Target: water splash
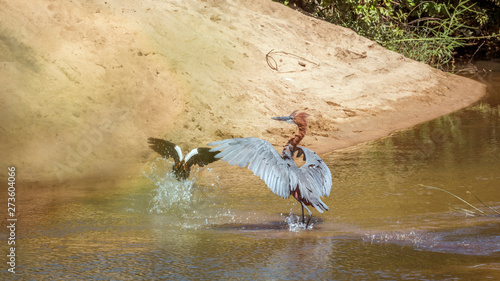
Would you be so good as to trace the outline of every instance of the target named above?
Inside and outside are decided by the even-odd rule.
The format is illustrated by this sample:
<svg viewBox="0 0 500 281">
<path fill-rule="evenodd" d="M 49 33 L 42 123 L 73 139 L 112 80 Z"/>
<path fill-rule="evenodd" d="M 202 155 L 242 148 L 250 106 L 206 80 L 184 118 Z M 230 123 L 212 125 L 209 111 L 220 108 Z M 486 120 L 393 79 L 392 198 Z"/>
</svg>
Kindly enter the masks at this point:
<svg viewBox="0 0 500 281">
<path fill-rule="evenodd" d="M 150 202 L 151 208 L 149 211 L 152 213 L 162 213 L 166 212 L 173 207 L 178 208 L 188 208 L 199 200 L 195 195 L 195 184 L 197 173 L 194 173 L 193 177 L 181 181 L 177 180 L 171 169 L 173 163 L 163 159 L 158 159 L 154 162 L 150 163 L 149 167 L 145 168 L 143 171 L 144 176 L 153 182 L 156 187 L 155 189 L 151 191 L 152 198 Z"/>
<path fill-rule="evenodd" d="M 366 233 L 362 241 L 369 242 L 372 244 L 384 244 L 389 243 L 408 244 L 412 245 L 416 248 L 421 247 L 423 240 L 422 241 L 423 234 L 417 231 L 412 231 L 408 232 L 401 232 L 381 233 L 377 233 L 373 234 L 369 233 Z"/>
<path fill-rule="evenodd" d="M 301 221 L 302 219 L 302 217 L 297 215 L 293 215 L 293 213 L 291 209 L 289 216 L 285 216 L 285 221 L 287 224 L 290 232 L 298 232 L 306 229 L 306 224 Z M 311 222 L 308 227 L 307 229 L 312 230 L 314 224 Z"/>
<path fill-rule="evenodd" d="M 229 220 L 234 222 L 236 216 L 228 209 L 223 208 L 214 202 L 210 192 L 211 188 L 220 186 L 220 181 L 218 175 L 210 168 L 201 168 L 193 167 L 190 178 L 183 180 L 177 180 L 172 170 L 173 162 L 161 158 L 156 159 L 156 160 L 145 165 L 143 169 L 143 175 L 153 183 L 155 187 L 150 193 L 149 213 L 162 216 L 153 216 L 158 223 L 167 223 L 171 226 L 175 226 L 187 229 L 196 229 L 213 225 L 225 221 Z M 203 179 L 199 179 L 198 176 L 201 169 L 205 171 Z M 201 181 L 201 185 L 196 182 Z"/>
</svg>

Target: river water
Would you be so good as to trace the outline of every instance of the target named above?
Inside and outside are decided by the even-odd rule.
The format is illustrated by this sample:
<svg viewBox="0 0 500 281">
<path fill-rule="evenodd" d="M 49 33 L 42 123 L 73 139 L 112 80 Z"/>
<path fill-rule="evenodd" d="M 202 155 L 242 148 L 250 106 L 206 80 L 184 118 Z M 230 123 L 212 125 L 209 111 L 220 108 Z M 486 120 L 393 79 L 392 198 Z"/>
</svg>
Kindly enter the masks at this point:
<svg viewBox="0 0 500 281">
<path fill-rule="evenodd" d="M 159 159 L 144 166 L 142 178 L 129 181 L 19 190 L 17 200 L 18 216 L 16 274 L 11 274 L 2 269 L 1 280 L 54 280 L 61 279 L 144 280 L 159 279 L 182 280 L 202 279 L 227 280 L 412 280 L 500 280 L 500 219 L 494 211 L 500 211 L 500 108 L 494 98 L 484 102 L 379 140 L 321 155 L 333 173 L 333 188 L 330 196 L 323 200 L 331 209 L 322 214 L 313 209 L 312 229 L 307 230 L 297 221 L 301 206 L 292 199 L 284 200 L 275 195 L 248 170 L 219 163 L 196 173 L 189 181 L 178 182 L 169 175 L 169 164 Z M 479 212 L 442 190 L 431 189 L 426 186 L 437 187 L 464 198 L 489 216 L 475 216 L 471 211 Z M 474 195 L 491 208 L 485 207 Z"/>
</svg>

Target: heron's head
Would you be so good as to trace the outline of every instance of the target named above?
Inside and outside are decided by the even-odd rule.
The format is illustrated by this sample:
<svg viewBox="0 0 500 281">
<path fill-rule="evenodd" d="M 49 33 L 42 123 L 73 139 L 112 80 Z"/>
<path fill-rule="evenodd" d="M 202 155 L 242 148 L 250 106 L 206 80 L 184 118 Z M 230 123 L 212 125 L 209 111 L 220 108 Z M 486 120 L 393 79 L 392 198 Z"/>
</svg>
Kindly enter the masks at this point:
<svg viewBox="0 0 500 281">
<path fill-rule="evenodd" d="M 272 117 L 271 119 L 280 121 L 284 121 L 288 123 L 295 124 L 302 122 L 300 121 L 305 122 L 308 115 L 308 114 L 304 112 L 298 113 L 297 114 L 297 110 L 294 110 L 289 116 L 279 117 Z"/>
</svg>

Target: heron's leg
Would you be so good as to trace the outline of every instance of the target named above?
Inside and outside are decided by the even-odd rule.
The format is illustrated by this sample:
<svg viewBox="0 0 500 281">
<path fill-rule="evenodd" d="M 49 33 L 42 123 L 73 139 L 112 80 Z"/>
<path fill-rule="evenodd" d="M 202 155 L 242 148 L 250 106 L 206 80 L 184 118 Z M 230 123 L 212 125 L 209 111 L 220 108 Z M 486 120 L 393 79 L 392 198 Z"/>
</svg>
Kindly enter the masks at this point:
<svg viewBox="0 0 500 281">
<path fill-rule="evenodd" d="M 312 217 L 312 213 L 301 201 L 302 207 L 302 211 L 305 208 L 308 212 L 309 213 L 309 217 L 306 224 L 306 229 L 307 229 L 309 224 Z M 303 221 L 304 223 L 304 220 Z"/>
</svg>

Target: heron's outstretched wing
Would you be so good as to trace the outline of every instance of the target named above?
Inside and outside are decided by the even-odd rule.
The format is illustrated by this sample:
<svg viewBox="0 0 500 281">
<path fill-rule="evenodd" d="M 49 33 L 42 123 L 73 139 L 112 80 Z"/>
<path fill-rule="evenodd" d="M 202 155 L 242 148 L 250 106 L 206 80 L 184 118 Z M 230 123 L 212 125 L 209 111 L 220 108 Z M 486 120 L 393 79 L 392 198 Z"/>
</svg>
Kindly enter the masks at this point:
<svg viewBox="0 0 500 281">
<path fill-rule="evenodd" d="M 298 169 L 298 184 L 301 194 L 305 200 L 311 203 L 318 211 L 322 212 L 321 209 L 328 210 L 328 207 L 321 201 L 320 197 L 325 196 L 329 196 L 332 185 L 332 177 L 331 172 L 324 162 L 315 152 L 303 147 L 297 147 L 297 157 L 304 155 L 305 163 L 303 166 Z"/>
<path fill-rule="evenodd" d="M 181 160 L 182 160 L 182 152 L 180 148 L 172 142 L 165 140 L 149 137 L 151 138 L 148 138 L 149 147 L 167 159 L 171 157 L 173 158 L 176 164 Z"/>
<path fill-rule="evenodd" d="M 207 145 L 216 146 L 209 151 L 221 151 L 215 157 L 227 162 L 231 165 L 237 165 L 241 167 L 247 166 L 255 175 L 260 177 L 274 193 L 283 198 L 289 197 L 290 193 L 290 184 L 289 169 L 287 164 L 273 146 L 268 142 L 264 140 L 256 138 L 234 138 L 210 143 Z"/>
<path fill-rule="evenodd" d="M 204 167 L 203 166 L 219 160 L 219 159 L 214 156 L 219 153 L 218 151 L 214 152 L 210 152 L 210 148 L 206 147 L 201 147 L 191 150 L 186 156 L 185 161 L 188 167 L 190 167 L 195 164 L 199 165 L 200 167 Z"/>
</svg>

